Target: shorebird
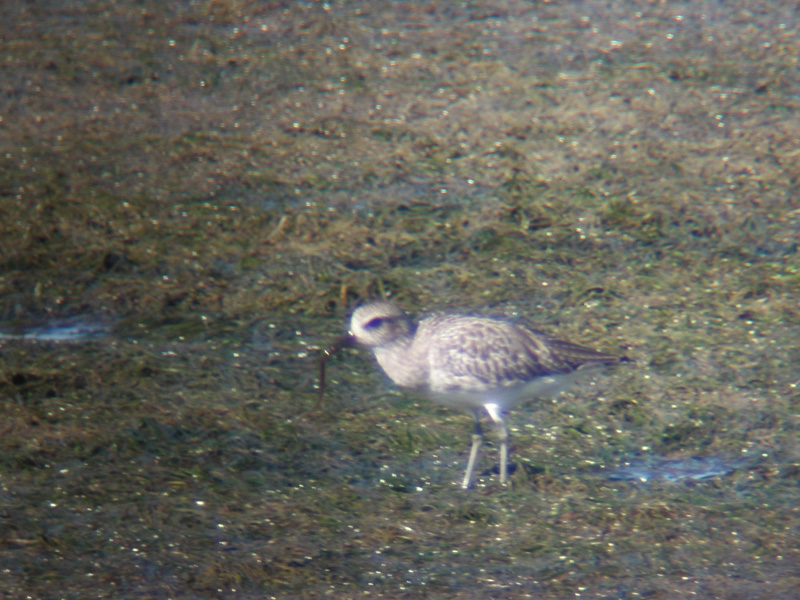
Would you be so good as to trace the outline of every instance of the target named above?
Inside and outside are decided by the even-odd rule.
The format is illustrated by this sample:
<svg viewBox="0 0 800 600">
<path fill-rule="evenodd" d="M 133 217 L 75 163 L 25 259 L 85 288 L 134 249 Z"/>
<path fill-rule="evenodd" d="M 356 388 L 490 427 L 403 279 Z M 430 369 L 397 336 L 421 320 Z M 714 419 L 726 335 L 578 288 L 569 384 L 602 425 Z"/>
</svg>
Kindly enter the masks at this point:
<svg viewBox="0 0 800 600">
<path fill-rule="evenodd" d="M 587 370 L 630 360 L 624 357 L 598 352 L 567 341 L 563 341 L 503 319 L 455 314 L 433 314 L 416 323 L 396 304 L 386 301 L 373 301 L 357 308 L 352 315 L 348 334 L 325 352 L 320 363 L 320 397 L 323 393 L 325 359 L 341 347 L 359 345 L 369 348 L 388 377 L 398 385 L 422 392 L 433 401 L 447 406 L 471 411 L 475 418 L 475 428 L 465 474 L 461 486 L 466 489 L 471 487 L 476 461 L 484 438 L 479 420 L 484 410 L 497 428 L 500 447 L 500 483 L 505 484 L 508 479 L 508 432 L 503 418 L 507 411 L 524 400 L 555 396 L 578 376 Z"/>
</svg>

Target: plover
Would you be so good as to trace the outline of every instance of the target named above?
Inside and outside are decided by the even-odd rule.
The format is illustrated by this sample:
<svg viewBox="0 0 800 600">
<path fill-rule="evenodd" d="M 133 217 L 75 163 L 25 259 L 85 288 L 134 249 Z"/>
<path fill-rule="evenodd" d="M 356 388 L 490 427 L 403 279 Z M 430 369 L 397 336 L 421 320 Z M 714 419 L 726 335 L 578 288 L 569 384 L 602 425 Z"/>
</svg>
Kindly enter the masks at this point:
<svg viewBox="0 0 800 600">
<path fill-rule="evenodd" d="M 341 347 L 359 344 L 371 349 L 383 370 L 397 385 L 422 392 L 433 401 L 447 406 L 471 411 L 475 417 L 475 428 L 462 488 L 471 487 L 476 461 L 483 439 L 480 423 L 481 410 L 485 411 L 497 428 L 500 446 L 500 483 L 505 484 L 508 478 L 508 432 L 504 422 L 504 413 L 524 400 L 556 395 L 585 370 L 630 360 L 624 357 L 598 352 L 570 342 L 560 340 L 503 319 L 455 314 L 433 314 L 416 323 L 396 304 L 386 301 L 373 301 L 357 308 L 352 315 L 348 334 L 326 352 L 320 363 L 320 395 L 324 388 L 325 358 Z"/>
</svg>

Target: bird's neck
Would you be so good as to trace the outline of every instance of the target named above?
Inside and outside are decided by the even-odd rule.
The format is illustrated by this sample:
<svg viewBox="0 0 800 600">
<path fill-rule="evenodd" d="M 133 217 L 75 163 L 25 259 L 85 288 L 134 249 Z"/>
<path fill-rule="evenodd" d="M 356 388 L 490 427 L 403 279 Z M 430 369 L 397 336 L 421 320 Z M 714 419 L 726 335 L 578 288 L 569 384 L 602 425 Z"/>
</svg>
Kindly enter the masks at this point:
<svg viewBox="0 0 800 600">
<path fill-rule="evenodd" d="M 422 357 L 417 357 L 413 342 L 413 337 L 409 335 L 400 337 L 388 345 L 380 347 L 374 349 L 374 353 L 379 364 L 390 379 L 402 387 L 416 388 L 424 386 L 427 382 L 428 376 L 427 361 Z"/>
</svg>

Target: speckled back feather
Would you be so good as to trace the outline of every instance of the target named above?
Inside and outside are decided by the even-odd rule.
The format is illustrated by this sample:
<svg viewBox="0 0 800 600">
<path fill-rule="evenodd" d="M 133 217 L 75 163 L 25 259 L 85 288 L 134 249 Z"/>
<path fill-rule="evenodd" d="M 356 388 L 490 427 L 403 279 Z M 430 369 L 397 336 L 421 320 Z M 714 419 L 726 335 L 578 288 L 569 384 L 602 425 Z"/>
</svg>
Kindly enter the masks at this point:
<svg viewBox="0 0 800 600">
<path fill-rule="evenodd" d="M 429 341 L 428 362 L 431 367 L 430 388 L 434 391 L 477 391 L 523 385 L 537 378 L 567 374 L 587 364 L 606 364 L 618 362 L 618 358 L 570 343 L 561 341 L 503 320 L 479 317 L 453 315 L 427 318 L 420 323 L 419 332 Z"/>
</svg>

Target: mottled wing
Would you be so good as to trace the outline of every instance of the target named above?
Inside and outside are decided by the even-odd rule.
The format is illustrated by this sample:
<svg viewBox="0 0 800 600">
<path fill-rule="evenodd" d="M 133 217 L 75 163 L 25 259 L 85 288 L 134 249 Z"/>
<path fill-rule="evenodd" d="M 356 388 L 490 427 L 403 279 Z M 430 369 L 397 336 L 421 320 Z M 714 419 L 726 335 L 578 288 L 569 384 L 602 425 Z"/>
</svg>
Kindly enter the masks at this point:
<svg viewBox="0 0 800 600">
<path fill-rule="evenodd" d="M 570 370 L 574 370 L 584 366 L 596 366 L 616 364 L 620 362 L 626 362 L 630 360 L 626 357 L 600 352 L 569 342 L 557 339 L 538 332 L 528 331 L 547 346 L 551 354 L 555 360 L 568 366 Z"/>
<path fill-rule="evenodd" d="M 430 328 L 428 355 L 430 368 L 430 384 L 433 391 L 446 392 L 458 390 L 463 391 L 477 391 L 524 384 L 538 377 L 567 373 L 576 368 L 567 360 L 563 359 L 553 352 L 549 346 L 550 341 L 530 331 L 502 321 L 475 317 L 452 316 L 448 317 L 434 317 L 423 322 L 419 327 Z"/>
</svg>

